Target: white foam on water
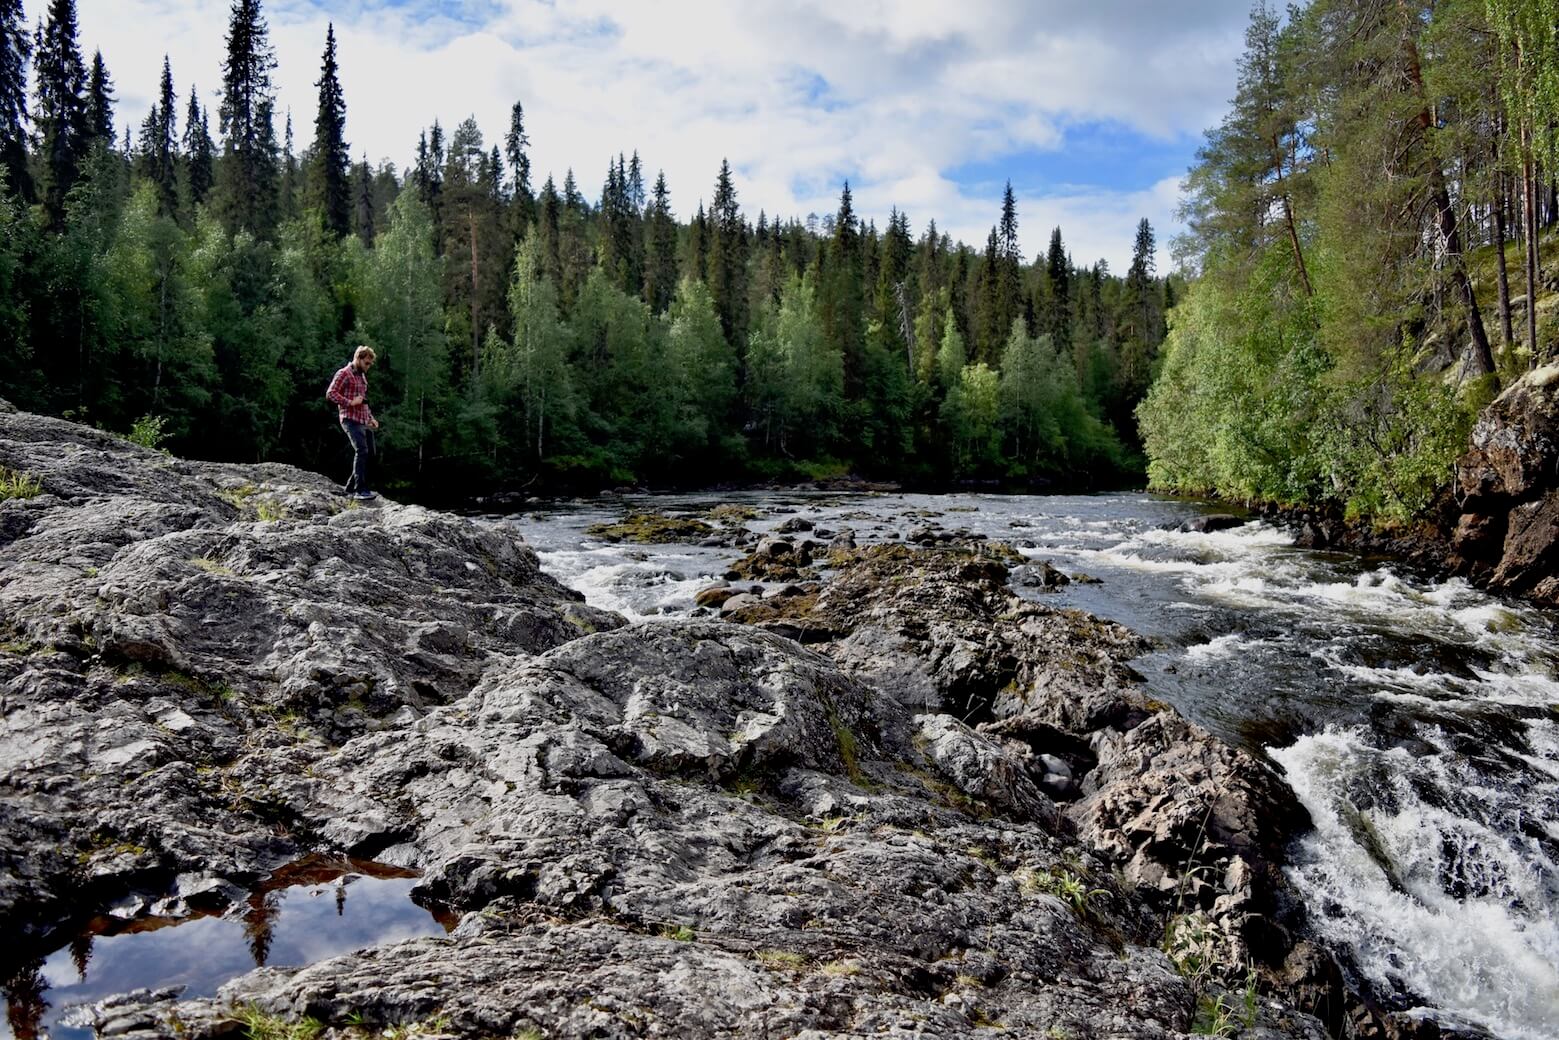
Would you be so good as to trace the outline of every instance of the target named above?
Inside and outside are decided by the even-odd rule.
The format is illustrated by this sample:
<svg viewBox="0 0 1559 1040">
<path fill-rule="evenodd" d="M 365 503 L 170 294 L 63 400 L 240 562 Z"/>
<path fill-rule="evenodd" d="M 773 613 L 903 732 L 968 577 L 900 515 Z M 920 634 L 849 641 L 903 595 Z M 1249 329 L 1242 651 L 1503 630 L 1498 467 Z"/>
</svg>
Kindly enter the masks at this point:
<svg viewBox="0 0 1559 1040">
<path fill-rule="evenodd" d="M 1150 529 L 1138 535 L 1136 539 L 1146 544 L 1174 546 L 1195 550 L 1221 550 L 1225 552 L 1243 554 L 1257 549 L 1281 547 L 1288 548 L 1293 546 L 1293 536 L 1283 529 L 1258 521 L 1252 521 L 1237 527 L 1210 532 L 1181 531 L 1177 529 Z"/>
<path fill-rule="evenodd" d="M 1437 672 L 1417 672 L 1410 667 L 1382 668 L 1337 663 L 1334 659 L 1327 659 L 1333 668 L 1348 678 L 1365 685 L 1381 688 L 1378 693 L 1404 692 L 1422 699 L 1431 699 L 1437 702 L 1464 694 L 1472 685 L 1459 677 Z"/>
<path fill-rule="evenodd" d="M 1216 637 L 1209 642 L 1188 647 L 1183 654 L 1188 661 L 1204 662 L 1229 658 L 1241 653 L 1243 649 L 1248 649 L 1247 641 L 1236 632 Z"/>
<path fill-rule="evenodd" d="M 1559 874 L 1540 843 L 1520 833 L 1513 818 L 1559 801 L 1559 791 L 1551 785 L 1518 784 L 1515 791 L 1491 782 L 1464 760 L 1449 752 L 1417 756 L 1401 748 L 1382 750 L 1371 745 L 1360 729 L 1328 729 L 1271 754 L 1314 819 L 1316 829 L 1303 840 L 1288 874 L 1312 910 L 1311 923 L 1324 938 L 1350 949 L 1360 969 L 1382 987 L 1431 999 L 1446 1015 L 1478 1023 L 1507 1040 L 1553 1040 L 1559 1030 L 1559 926 L 1552 914 Z M 1448 807 L 1430 804 L 1417 795 L 1428 789 Z"/>
</svg>

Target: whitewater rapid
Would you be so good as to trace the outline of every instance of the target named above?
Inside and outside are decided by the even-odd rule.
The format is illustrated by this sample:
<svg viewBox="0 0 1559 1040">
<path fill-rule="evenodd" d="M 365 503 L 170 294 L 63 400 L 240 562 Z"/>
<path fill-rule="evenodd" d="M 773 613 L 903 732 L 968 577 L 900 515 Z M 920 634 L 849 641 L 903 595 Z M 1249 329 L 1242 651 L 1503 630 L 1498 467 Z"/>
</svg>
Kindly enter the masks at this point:
<svg viewBox="0 0 1559 1040">
<path fill-rule="evenodd" d="M 1115 619 L 1151 638 L 1159 649 L 1135 662 L 1155 694 L 1232 743 L 1266 754 L 1281 767 L 1316 824 L 1291 853 L 1290 878 L 1306 899 L 1314 927 L 1394 1002 L 1448 1025 L 1480 1027 L 1505 1040 L 1554 1040 L 1559 1031 L 1559 618 L 1524 604 L 1492 598 L 1460 580 L 1436 581 L 1395 564 L 1296 549 L 1286 531 L 1256 521 L 1209 534 L 1174 529 L 1207 508 L 1138 494 L 1086 496 L 751 494 L 566 503 L 512 519 L 542 556 L 544 568 L 600 606 L 638 619 L 687 617 L 697 591 L 722 575 L 738 550 L 690 545 L 626 547 L 589 538 L 586 526 L 637 509 L 698 513 L 731 501 L 758 510 L 746 527 L 761 534 L 798 515 L 829 532 L 849 528 L 860 543 L 889 540 L 931 522 L 1014 543 L 1027 557 L 1100 579 L 1049 595 L 1020 585 L 1017 592 Z"/>
</svg>

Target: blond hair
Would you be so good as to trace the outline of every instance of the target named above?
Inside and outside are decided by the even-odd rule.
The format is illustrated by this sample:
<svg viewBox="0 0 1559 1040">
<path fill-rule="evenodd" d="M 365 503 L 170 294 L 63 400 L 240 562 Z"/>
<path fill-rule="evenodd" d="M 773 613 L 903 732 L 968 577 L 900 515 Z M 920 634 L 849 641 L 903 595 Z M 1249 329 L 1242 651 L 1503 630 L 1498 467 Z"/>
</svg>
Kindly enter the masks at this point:
<svg viewBox="0 0 1559 1040">
<path fill-rule="evenodd" d="M 356 362 L 366 360 L 370 362 L 376 361 L 376 353 L 373 348 L 365 345 L 359 345 L 354 352 L 353 361 Z"/>
</svg>

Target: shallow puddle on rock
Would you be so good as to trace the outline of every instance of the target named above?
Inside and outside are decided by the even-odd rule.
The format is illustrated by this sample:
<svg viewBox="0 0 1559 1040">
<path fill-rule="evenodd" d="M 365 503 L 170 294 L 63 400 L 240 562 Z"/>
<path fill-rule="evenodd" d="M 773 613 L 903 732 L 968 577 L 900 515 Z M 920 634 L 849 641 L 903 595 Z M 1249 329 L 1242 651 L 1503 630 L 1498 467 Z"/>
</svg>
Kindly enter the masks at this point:
<svg viewBox="0 0 1559 1040">
<path fill-rule="evenodd" d="M 70 943 L 4 979 L 7 1019 L 0 1027 L 0 1040 L 90 1040 L 92 1032 L 84 1007 L 111 995 L 141 988 L 184 987 L 183 998 L 212 995 L 225 982 L 259 966 L 303 966 L 366 946 L 418 937 L 443 935 L 455 920 L 415 904 L 409 896 L 417 879 L 413 871 L 362 861 L 312 857 L 279 870 L 247 903 L 220 917 L 121 920 L 98 918 Z"/>
</svg>

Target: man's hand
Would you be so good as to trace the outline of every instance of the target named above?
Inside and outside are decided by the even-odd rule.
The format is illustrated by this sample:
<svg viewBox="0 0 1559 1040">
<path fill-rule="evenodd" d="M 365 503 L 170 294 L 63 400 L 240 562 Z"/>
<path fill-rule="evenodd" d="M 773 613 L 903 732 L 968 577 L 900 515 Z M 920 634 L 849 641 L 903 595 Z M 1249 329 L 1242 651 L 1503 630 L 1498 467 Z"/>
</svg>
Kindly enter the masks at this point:
<svg viewBox="0 0 1559 1040">
<path fill-rule="evenodd" d="M 362 405 L 365 401 L 365 397 L 361 395 L 353 398 L 348 401 L 349 406 L 354 407 Z"/>
<path fill-rule="evenodd" d="M 371 418 L 368 421 L 368 427 L 373 430 L 378 430 L 380 425 L 377 419 Z"/>
</svg>

